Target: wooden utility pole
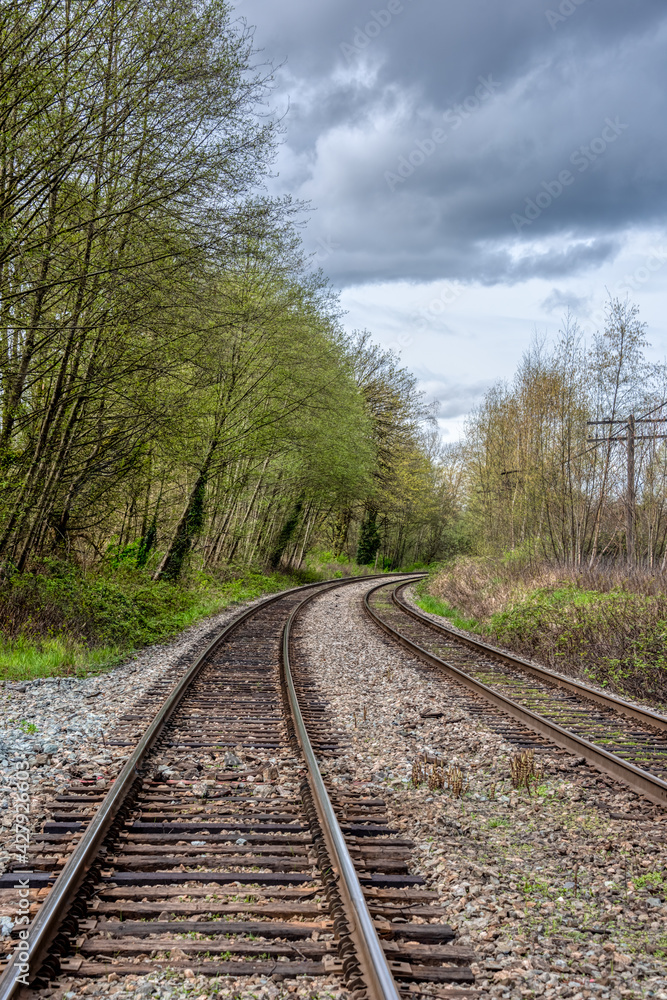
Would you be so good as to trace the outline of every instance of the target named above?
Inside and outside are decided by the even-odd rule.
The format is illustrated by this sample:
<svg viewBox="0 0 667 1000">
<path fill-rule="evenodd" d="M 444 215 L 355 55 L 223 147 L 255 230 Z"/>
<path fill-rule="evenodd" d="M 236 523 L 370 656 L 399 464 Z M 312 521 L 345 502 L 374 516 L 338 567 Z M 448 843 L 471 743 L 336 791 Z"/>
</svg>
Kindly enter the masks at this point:
<svg viewBox="0 0 667 1000">
<path fill-rule="evenodd" d="M 588 426 L 608 426 L 611 432 L 608 436 L 596 437 L 589 437 L 587 440 L 596 444 L 621 442 L 626 443 L 627 465 L 626 509 L 626 557 L 629 565 L 634 565 L 636 557 L 635 550 L 636 492 L 635 461 L 635 447 L 636 441 L 664 439 L 667 435 L 658 433 L 654 430 L 648 434 L 636 435 L 636 424 L 656 424 L 667 423 L 667 418 L 653 418 L 648 416 L 637 418 L 632 413 L 625 419 L 615 420 L 608 418 L 599 421 L 587 421 Z M 625 425 L 625 436 L 620 436 L 613 432 L 614 425 Z"/>
<path fill-rule="evenodd" d="M 635 466 L 635 415 L 630 413 L 627 424 L 627 479 L 626 512 L 626 555 L 629 566 L 635 564 L 635 547 L 634 530 L 636 511 Z"/>
</svg>

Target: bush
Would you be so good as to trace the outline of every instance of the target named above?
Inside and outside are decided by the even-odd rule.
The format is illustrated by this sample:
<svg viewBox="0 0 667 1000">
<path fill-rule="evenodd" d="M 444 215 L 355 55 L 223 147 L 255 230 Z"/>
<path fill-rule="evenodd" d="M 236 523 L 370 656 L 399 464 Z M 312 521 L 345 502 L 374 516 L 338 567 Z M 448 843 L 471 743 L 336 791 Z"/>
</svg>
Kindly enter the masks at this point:
<svg viewBox="0 0 667 1000">
<path fill-rule="evenodd" d="M 628 697 L 667 702 L 667 660 L 664 647 L 667 639 L 667 585 L 663 576 L 638 570 L 628 575 L 618 568 L 575 571 L 569 567 L 530 564 L 526 559 L 488 560 L 463 558 L 430 579 L 424 591 L 448 609 L 434 612 L 463 620 L 468 616 L 473 620 L 465 627 L 478 630 L 491 641 L 566 674 L 586 679 Z"/>
<path fill-rule="evenodd" d="M 313 573 L 290 576 L 279 573 L 269 575 L 250 570 L 228 579 L 198 574 L 185 583 L 153 582 L 146 571 L 124 566 L 122 561 L 95 574 L 85 574 L 69 565 L 50 560 L 40 565 L 37 572 L 14 577 L 0 588 L 0 620 L 3 624 L 0 642 L 0 677 L 22 678 L 96 671 L 117 662 L 121 656 L 136 648 L 165 640 L 197 621 L 230 605 L 319 578 Z"/>
</svg>

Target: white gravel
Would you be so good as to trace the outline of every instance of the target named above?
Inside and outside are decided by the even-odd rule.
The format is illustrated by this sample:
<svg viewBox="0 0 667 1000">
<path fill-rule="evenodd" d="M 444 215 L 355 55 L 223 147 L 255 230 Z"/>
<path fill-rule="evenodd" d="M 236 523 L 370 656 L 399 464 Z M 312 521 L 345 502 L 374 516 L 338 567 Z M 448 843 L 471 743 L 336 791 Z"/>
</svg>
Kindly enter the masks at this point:
<svg viewBox="0 0 667 1000">
<path fill-rule="evenodd" d="M 518 750 L 465 710 L 466 698 L 461 689 L 403 651 L 374 628 L 361 609 L 361 596 L 369 585 L 363 584 L 317 598 L 303 617 L 296 633 L 299 662 L 307 660 L 330 706 L 330 717 L 349 734 L 350 747 L 329 770 L 332 781 L 359 787 L 369 785 L 384 796 L 395 821 L 415 842 L 413 871 L 424 875 L 439 894 L 448 921 L 459 931 L 459 943 L 475 947 L 477 985 L 494 996 L 618 1000 L 622 997 L 667 997 L 667 819 L 664 813 L 560 750 L 538 755 L 544 774 L 533 796 L 511 789 L 509 760 Z M 446 766 L 460 767 L 470 788 L 463 798 L 411 784 L 412 765 L 424 749 L 443 757 Z M 442 710 L 442 719 L 422 719 L 421 711 Z M 612 819 L 608 813 L 634 818 Z"/>
</svg>

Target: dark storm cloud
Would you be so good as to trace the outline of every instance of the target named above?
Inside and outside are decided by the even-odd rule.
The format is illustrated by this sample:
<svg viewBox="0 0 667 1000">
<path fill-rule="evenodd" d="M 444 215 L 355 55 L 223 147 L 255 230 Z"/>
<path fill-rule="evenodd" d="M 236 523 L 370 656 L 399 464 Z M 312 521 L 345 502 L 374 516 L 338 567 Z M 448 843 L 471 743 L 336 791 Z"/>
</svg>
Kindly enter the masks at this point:
<svg viewBox="0 0 667 1000">
<path fill-rule="evenodd" d="M 257 40 L 269 58 L 288 61 L 278 75 L 277 103 L 290 99 L 286 145 L 279 151 L 277 188 L 311 200 L 314 208 L 307 239 L 324 271 L 340 284 L 397 279 L 453 278 L 494 284 L 535 277 L 558 278 L 613 259 L 630 228 L 663 226 L 667 212 L 666 186 L 667 138 L 665 134 L 667 11 L 663 0 L 465 0 L 381 0 L 367 6 L 355 0 L 280 0 L 243 0 L 238 9 L 257 29 Z"/>
</svg>

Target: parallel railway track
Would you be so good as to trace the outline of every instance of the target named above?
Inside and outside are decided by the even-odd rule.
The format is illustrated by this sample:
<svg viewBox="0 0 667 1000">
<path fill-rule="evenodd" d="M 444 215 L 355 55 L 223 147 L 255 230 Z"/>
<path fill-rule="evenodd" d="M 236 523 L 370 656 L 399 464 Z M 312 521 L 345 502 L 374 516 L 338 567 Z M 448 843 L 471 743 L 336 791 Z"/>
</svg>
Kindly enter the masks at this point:
<svg viewBox="0 0 667 1000">
<path fill-rule="evenodd" d="M 527 734 L 526 747 L 546 740 L 585 758 L 589 763 L 629 785 L 633 790 L 662 805 L 667 804 L 667 717 L 634 705 L 475 639 L 426 616 L 405 601 L 404 591 L 408 584 L 383 583 L 368 592 L 363 599 L 366 612 L 385 632 L 411 652 L 446 673 L 464 687 L 475 703 L 478 713 L 486 719 L 495 714 L 499 731 L 509 729 L 516 740 L 517 725 Z"/>
<path fill-rule="evenodd" d="M 165 968 L 210 975 L 294 977 L 336 974 L 356 998 L 395 1000 L 409 989 L 409 996 L 452 996 L 473 982 L 470 951 L 457 946 L 432 893 L 409 870 L 411 844 L 389 827 L 383 801 L 360 792 L 343 795 L 325 787 L 317 761 L 339 752 L 342 736 L 333 732 L 307 675 L 291 664 L 290 627 L 309 600 L 341 583 L 303 587 L 264 601 L 229 624 L 188 670 L 160 706 L 161 691 L 127 713 L 114 742 L 136 747 L 106 796 L 84 781 L 73 785 L 51 804 L 51 819 L 34 839 L 29 864 L 1 877 L 3 892 L 23 882 L 46 897 L 29 927 L 27 961 L 32 988 L 66 977 L 141 976 Z M 0 985 L 0 1000 L 16 997 L 23 978 L 14 938 Z"/>
</svg>

